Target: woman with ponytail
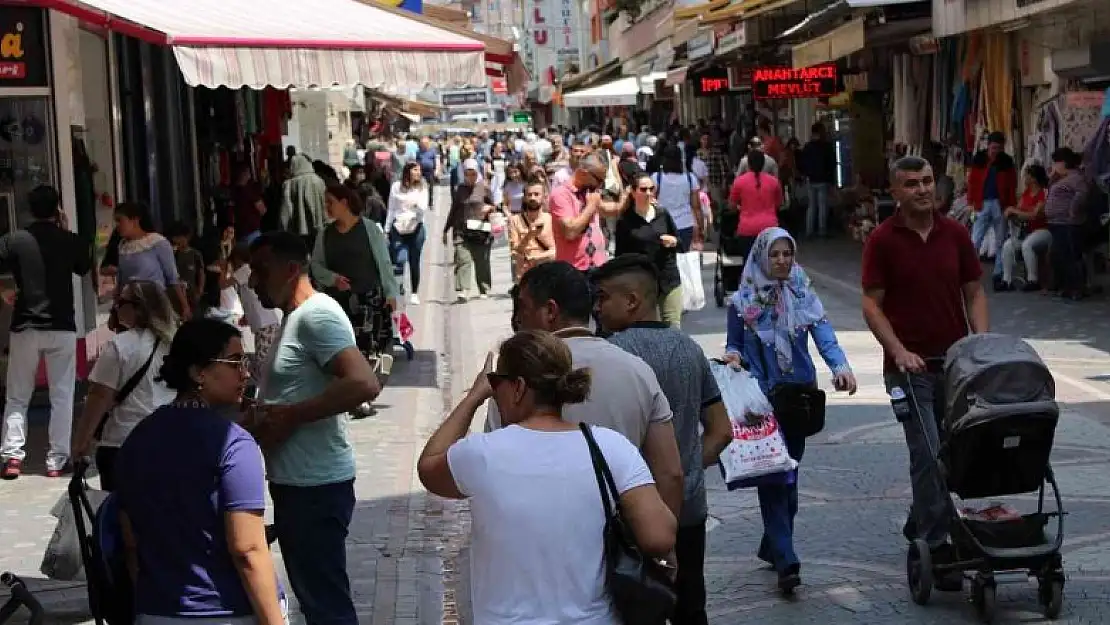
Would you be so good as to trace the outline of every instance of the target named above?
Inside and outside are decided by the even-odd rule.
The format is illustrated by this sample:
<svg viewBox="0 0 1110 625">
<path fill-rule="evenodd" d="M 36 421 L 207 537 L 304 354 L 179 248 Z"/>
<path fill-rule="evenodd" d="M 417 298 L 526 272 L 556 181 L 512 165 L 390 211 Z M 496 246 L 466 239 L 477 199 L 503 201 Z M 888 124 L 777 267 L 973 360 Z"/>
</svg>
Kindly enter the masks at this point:
<svg viewBox="0 0 1110 625">
<path fill-rule="evenodd" d="M 516 623 L 547 623 L 553 625 L 615 625 L 619 622 L 604 588 L 603 537 L 606 521 L 587 438 L 590 433 L 614 478 L 622 516 L 643 553 L 662 557 L 674 547 L 676 519 L 661 499 L 648 468 L 636 447 L 618 432 L 597 426 L 579 426 L 562 418 L 563 405 L 583 402 L 591 392 L 590 370 L 573 368 L 571 352 L 562 339 L 543 331 L 521 331 L 502 344 L 496 364 L 491 353 L 468 394 L 429 440 L 417 464 L 423 486 L 436 495 L 456 499 L 469 498 L 473 521 L 471 587 L 474 622 L 489 625 Z M 491 432 L 468 435 L 475 411 L 490 398 L 497 404 L 503 427 Z"/>
<path fill-rule="evenodd" d="M 777 176 L 763 173 L 768 159 L 761 150 L 753 149 L 747 155 L 747 170 L 735 178 L 729 196 L 729 208 L 740 212 L 740 217 L 736 234 L 742 241 L 743 253 L 745 257 L 757 235 L 765 229 L 778 226 L 778 211 L 783 203 L 783 190 Z"/>
</svg>

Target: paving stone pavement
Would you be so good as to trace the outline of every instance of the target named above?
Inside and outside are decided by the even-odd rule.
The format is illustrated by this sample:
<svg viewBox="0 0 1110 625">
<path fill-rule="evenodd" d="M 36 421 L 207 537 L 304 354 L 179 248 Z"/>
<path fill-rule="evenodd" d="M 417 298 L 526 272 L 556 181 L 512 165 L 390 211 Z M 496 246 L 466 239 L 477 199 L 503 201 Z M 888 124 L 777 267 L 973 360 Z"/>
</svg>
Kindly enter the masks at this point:
<svg viewBox="0 0 1110 625">
<path fill-rule="evenodd" d="M 909 497 L 906 456 L 900 427 L 894 422 L 882 387 L 879 349 L 862 322 L 858 308 L 858 248 L 831 242 L 801 248 L 800 260 L 808 266 L 861 383 L 855 397 L 830 395 L 827 430 L 809 442 L 800 478 L 802 502 L 796 544 L 803 561 L 803 585 L 793 601 L 778 597 L 773 574 L 761 569 L 753 554 L 762 529 L 757 504 L 751 491 L 726 492 L 718 474 L 710 473 L 711 529 L 706 566 L 711 623 L 727 625 L 745 620 L 832 625 L 856 623 L 972 623 L 976 619 L 964 593 L 940 594 L 924 609 L 911 603 L 904 582 L 904 542 L 899 533 Z M 466 541 L 469 530 L 466 504 L 426 496 L 414 473 L 415 457 L 447 408 L 465 392 L 487 352 L 509 333 L 508 262 L 505 250 L 494 250 L 494 297 L 453 305 L 449 251 L 439 244 L 436 228 L 426 243 L 424 305 L 410 312 L 417 331 L 417 361 L 399 366 L 380 401 L 379 415 L 350 426 L 359 453 L 358 506 L 349 544 L 350 568 L 362 623 L 469 623 Z M 1062 624 L 1110 623 L 1110 488 L 1104 479 L 1110 456 L 1110 386 L 1099 377 L 1109 368 L 1110 330 L 1098 302 L 1068 305 L 1019 294 L 990 295 L 995 328 L 1028 337 L 1057 373 L 1058 393 L 1064 407 L 1053 458 L 1068 512 L 1064 555 L 1067 582 Z M 47 513 L 65 485 L 33 474 L 13 483 L 0 482 L 0 568 L 34 577 L 54 523 Z M 81 585 L 34 582 L 51 611 L 51 623 L 84 623 L 88 617 Z M 1000 589 L 999 623 L 1041 620 L 1033 588 L 1019 580 Z M 712 356 L 723 350 L 724 312 L 710 306 L 685 318 L 684 326 Z M 1024 510 L 1037 504 L 1033 496 L 1006 499 Z M 707 254 L 704 278 L 709 293 L 712 269 Z M 828 371 L 819 365 L 822 382 L 829 379 Z"/>
</svg>

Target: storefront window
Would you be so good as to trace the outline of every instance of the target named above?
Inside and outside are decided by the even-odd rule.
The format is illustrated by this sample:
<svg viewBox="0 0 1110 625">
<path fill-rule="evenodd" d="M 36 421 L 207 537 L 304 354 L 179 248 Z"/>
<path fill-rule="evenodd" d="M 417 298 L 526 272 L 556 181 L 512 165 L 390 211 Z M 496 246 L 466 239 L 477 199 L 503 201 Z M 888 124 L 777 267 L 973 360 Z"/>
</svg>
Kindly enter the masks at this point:
<svg viewBox="0 0 1110 625">
<path fill-rule="evenodd" d="M 32 220 L 26 202 L 26 197 L 31 190 L 40 185 L 56 185 L 53 150 L 54 138 L 51 133 L 49 101 L 47 97 L 16 97 L 0 96 L 0 198 L 0 234 L 24 227 Z"/>
</svg>

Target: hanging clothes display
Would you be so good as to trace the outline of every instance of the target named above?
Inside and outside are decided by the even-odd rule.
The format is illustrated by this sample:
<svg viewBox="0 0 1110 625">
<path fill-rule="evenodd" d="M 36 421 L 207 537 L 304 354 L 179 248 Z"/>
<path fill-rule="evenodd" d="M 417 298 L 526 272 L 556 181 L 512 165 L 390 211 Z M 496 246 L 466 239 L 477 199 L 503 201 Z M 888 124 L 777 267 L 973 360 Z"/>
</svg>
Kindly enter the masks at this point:
<svg viewBox="0 0 1110 625">
<path fill-rule="evenodd" d="M 1061 98 L 1058 95 L 1039 105 L 1033 131 L 1026 141 L 1027 148 L 1026 153 L 1027 160 L 1037 163 L 1048 168 L 1051 164 L 1051 155 L 1058 148 L 1060 141 L 1061 116 L 1059 102 Z"/>
<path fill-rule="evenodd" d="M 1010 62 L 1010 41 L 1008 35 L 1000 33 L 979 34 L 982 39 L 982 83 L 984 116 L 988 132 L 1002 132 L 1008 135 L 1012 132 L 1013 94 L 1013 83 Z"/>
</svg>

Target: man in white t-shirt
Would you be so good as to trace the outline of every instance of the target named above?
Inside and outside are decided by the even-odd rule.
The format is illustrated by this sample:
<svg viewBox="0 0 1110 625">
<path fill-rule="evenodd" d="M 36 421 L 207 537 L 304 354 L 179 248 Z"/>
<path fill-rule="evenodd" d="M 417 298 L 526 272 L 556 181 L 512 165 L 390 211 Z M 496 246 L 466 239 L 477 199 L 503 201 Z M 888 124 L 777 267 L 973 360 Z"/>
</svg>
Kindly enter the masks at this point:
<svg viewBox="0 0 1110 625">
<path fill-rule="evenodd" d="M 607 427 L 621 433 L 640 449 L 653 475 L 662 498 L 675 514 L 679 513 L 683 496 L 683 473 L 673 425 L 671 409 L 652 370 L 644 361 L 597 336 L 589 329 L 592 301 L 588 279 L 568 262 L 554 261 L 536 266 L 521 276 L 515 302 L 514 318 L 522 330 L 543 330 L 552 332 L 564 339 L 571 351 L 574 367 L 590 367 L 593 377 L 594 391 L 584 403 L 564 406 L 563 416 L 566 420 Z M 489 403 L 486 432 L 501 427 L 500 417 L 495 404 Z"/>
</svg>

